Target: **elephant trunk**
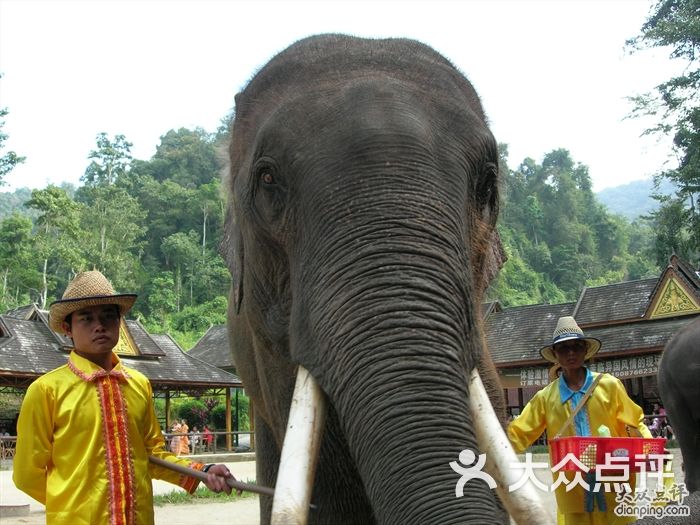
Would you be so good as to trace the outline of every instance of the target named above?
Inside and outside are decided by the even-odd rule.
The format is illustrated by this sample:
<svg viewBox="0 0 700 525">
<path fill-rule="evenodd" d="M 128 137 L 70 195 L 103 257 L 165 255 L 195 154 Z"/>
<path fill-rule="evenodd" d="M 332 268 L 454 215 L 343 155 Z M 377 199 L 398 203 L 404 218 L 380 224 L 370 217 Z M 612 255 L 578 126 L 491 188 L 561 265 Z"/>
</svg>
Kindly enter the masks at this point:
<svg viewBox="0 0 700 525">
<path fill-rule="evenodd" d="M 378 523 L 498 523 L 499 508 L 494 492 L 481 480 L 470 481 L 460 498 L 454 494 L 459 477 L 450 466 L 465 448 L 478 453 L 469 403 L 468 377 L 480 350 L 480 336 L 470 302 L 469 261 L 459 255 L 458 243 L 453 241 L 454 260 L 447 260 L 445 245 L 438 250 L 430 250 L 441 237 L 427 239 L 419 246 L 397 232 L 387 238 L 386 231 L 379 244 L 356 249 L 348 257 L 361 259 L 343 267 L 347 270 L 332 275 L 317 276 L 308 284 L 324 306 L 292 319 L 308 319 L 309 325 L 292 333 L 309 334 L 313 341 L 293 341 L 292 349 L 315 345 L 320 350 L 299 359 L 319 382 L 336 414 L 340 428 Z"/>
<path fill-rule="evenodd" d="M 314 507 L 310 502 L 317 459 L 326 418 L 326 400 L 319 386 L 306 369 L 300 366 L 289 416 L 276 487 L 271 520 L 271 525 L 303 525 L 307 523 L 310 508 Z M 479 413 L 480 417 L 475 418 L 475 430 L 479 447 L 488 456 L 483 469 L 495 479 L 501 500 L 518 525 L 554 525 L 534 487 L 531 483 L 522 484 L 512 467 L 518 460 L 492 408 L 478 371 L 473 369 L 470 380 L 470 402 L 473 412 Z M 516 484 L 521 485 L 515 492 L 505 489 Z"/>
</svg>

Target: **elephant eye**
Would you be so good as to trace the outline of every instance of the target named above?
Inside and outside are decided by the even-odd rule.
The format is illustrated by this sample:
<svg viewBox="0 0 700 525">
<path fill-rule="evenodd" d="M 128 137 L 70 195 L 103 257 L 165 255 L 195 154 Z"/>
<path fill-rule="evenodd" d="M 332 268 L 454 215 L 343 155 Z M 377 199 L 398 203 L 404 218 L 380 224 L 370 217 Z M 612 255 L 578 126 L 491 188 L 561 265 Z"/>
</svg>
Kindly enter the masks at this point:
<svg viewBox="0 0 700 525">
<path fill-rule="evenodd" d="M 268 190 L 274 190 L 280 185 L 279 172 L 276 161 L 268 157 L 260 157 L 253 167 L 253 174 L 256 180 L 256 184 L 260 184 L 264 188 Z"/>
<path fill-rule="evenodd" d="M 271 185 L 275 184 L 275 178 L 271 171 L 267 170 L 264 170 L 260 172 L 260 179 L 263 183 L 267 185 Z"/>
<path fill-rule="evenodd" d="M 253 190 L 256 214 L 267 224 L 272 224 L 282 217 L 285 208 L 287 189 L 284 178 L 280 172 L 277 164 L 275 160 L 269 157 L 261 157 L 254 165 L 252 174 L 255 182 L 255 186 Z"/>
<path fill-rule="evenodd" d="M 264 186 L 269 188 L 275 186 L 279 183 L 277 175 L 277 167 L 274 161 L 268 158 L 260 158 L 256 164 L 254 170 L 257 180 Z"/>
</svg>

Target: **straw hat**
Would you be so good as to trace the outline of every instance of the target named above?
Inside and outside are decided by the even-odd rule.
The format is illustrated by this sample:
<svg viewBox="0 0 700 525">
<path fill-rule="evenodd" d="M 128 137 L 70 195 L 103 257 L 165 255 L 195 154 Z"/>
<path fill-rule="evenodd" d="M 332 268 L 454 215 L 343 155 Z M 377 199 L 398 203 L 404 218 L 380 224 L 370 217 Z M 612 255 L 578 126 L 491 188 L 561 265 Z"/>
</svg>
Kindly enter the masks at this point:
<svg viewBox="0 0 700 525">
<path fill-rule="evenodd" d="M 136 299 L 137 294 L 116 294 L 111 284 L 100 271 L 86 271 L 78 274 L 68 285 L 61 299 L 51 303 L 49 311 L 49 324 L 51 329 L 59 333 L 65 333 L 62 327 L 62 323 L 69 314 L 90 306 L 114 304 L 119 307 L 120 315 L 124 316 L 132 307 Z"/>
<path fill-rule="evenodd" d="M 542 347 L 540 351 L 543 358 L 554 363 L 558 363 L 553 350 L 554 345 L 565 341 L 578 339 L 583 340 L 586 344 L 587 350 L 584 360 L 588 359 L 598 352 L 601 347 L 601 341 L 592 337 L 586 337 L 572 316 L 566 316 L 558 319 L 553 335 L 552 344 Z"/>
</svg>

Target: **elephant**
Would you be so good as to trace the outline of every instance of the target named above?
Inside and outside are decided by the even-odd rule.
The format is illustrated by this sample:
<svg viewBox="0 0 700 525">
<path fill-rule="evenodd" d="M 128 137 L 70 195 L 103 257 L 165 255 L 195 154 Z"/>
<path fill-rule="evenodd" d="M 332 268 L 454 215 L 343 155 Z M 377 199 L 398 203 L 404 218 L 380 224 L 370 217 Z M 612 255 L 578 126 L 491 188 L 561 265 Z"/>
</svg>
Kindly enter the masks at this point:
<svg viewBox="0 0 700 525">
<path fill-rule="evenodd" d="M 659 393 L 674 433 L 681 449 L 684 467 L 686 488 L 690 493 L 681 503 L 689 509 L 687 515 L 679 515 L 669 514 L 661 517 L 651 516 L 638 520 L 634 525 L 700 525 L 700 380 L 700 317 L 685 326 L 668 341 L 663 351 L 657 374 Z"/>
<path fill-rule="evenodd" d="M 671 338 L 664 348 L 657 375 L 659 392 L 675 435 L 681 449 L 685 474 L 686 487 L 690 493 L 700 491 L 700 317 L 687 325 Z"/>
<path fill-rule="evenodd" d="M 276 485 L 297 371 L 307 370 L 325 400 L 325 422 L 315 464 L 309 523 L 346 524 L 509 523 L 497 496 L 481 479 L 468 482 L 462 498 L 455 495 L 459 477 L 450 467 L 463 450 L 482 451 L 475 437 L 475 423 L 484 417 L 470 406 L 469 376 L 476 367 L 496 399 L 502 395 L 493 365 L 484 347 L 480 305 L 484 290 L 504 259 L 496 229 L 499 201 L 499 152 L 475 88 L 448 60 L 428 46 L 410 39 L 365 39 L 342 35 L 315 35 L 292 44 L 265 64 L 235 97 L 225 178 L 228 203 L 222 250 L 232 277 L 227 328 L 236 368 L 255 407 L 257 483 Z M 272 520 L 273 500 L 265 495 L 260 499 L 262 524 Z"/>
</svg>

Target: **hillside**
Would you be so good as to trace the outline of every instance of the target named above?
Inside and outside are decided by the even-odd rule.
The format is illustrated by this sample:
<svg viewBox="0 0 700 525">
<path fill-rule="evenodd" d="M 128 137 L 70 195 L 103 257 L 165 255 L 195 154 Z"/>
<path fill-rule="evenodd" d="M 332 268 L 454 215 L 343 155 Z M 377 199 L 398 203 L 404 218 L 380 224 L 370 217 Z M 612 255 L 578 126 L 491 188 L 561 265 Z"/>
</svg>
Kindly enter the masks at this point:
<svg viewBox="0 0 700 525">
<path fill-rule="evenodd" d="M 11 192 L 0 192 L 0 221 L 17 211 L 23 214 L 30 214 L 28 210 L 22 204 L 31 198 L 31 190 L 28 188 L 21 188 Z"/>
<path fill-rule="evenodd" d="M 13 192 L 5 191 L 0 191 L 0 221 L 11 215 L 15 212 L 28 216 L 35 220 L 40 215 L 39 211 L 26 208 L 23 204 L 30 199 L 32 195 L 32 189 L 25 187 L 14 190 Z M 62 183 L 59 187 L 65 190 L 70 197 L 74 196 L 76 189 L 71 183 Z"/>
<path fill-rule="evenodd" d="M 596 196 L 601 203 L 605 205 L 610 212 L 616 214 L 621 215 L 631 221 L 642 215 L 646 214 L 657 209 L 659 203 L 650 196 L 654 191 L 652 179 L 644 179 L 635 181 L 622 185 L 604 189 L 596 193 Z M 669 181 L 665 180 L 661 183 L 660 193 L 669 195 L 674 192 L 674 186 Z"/>
</svg>

